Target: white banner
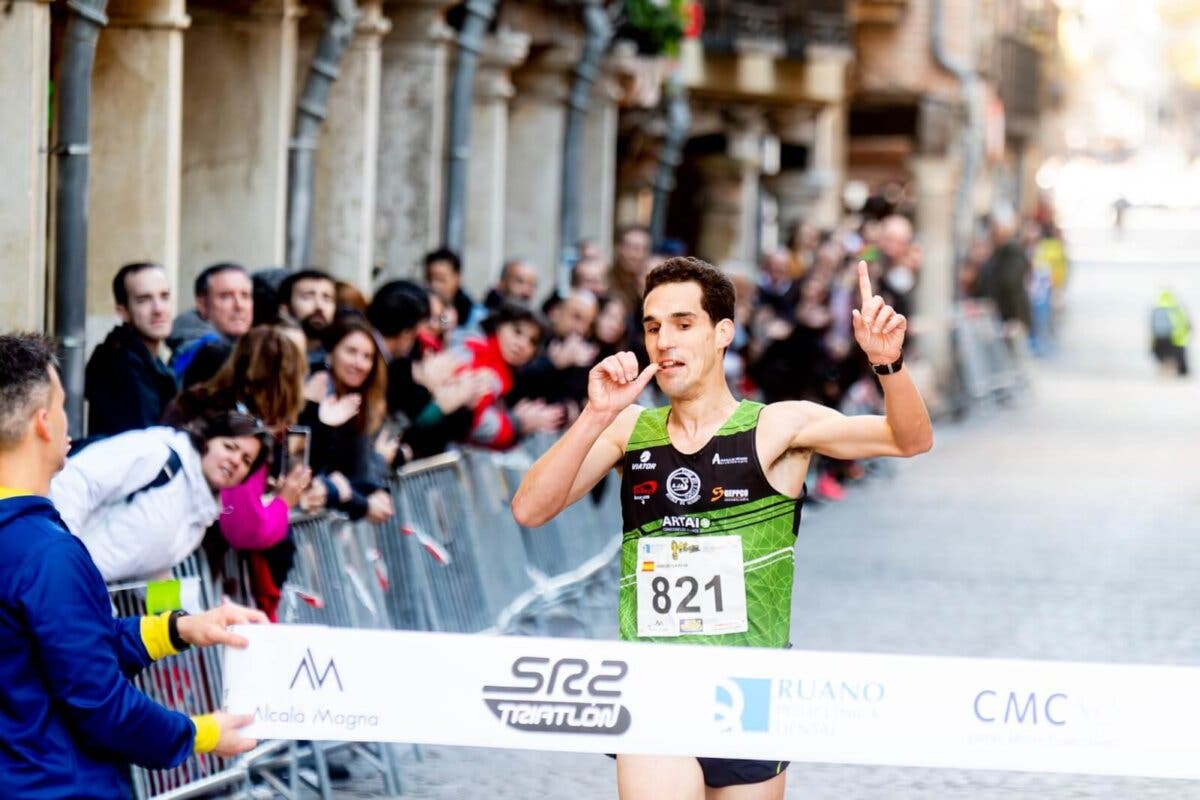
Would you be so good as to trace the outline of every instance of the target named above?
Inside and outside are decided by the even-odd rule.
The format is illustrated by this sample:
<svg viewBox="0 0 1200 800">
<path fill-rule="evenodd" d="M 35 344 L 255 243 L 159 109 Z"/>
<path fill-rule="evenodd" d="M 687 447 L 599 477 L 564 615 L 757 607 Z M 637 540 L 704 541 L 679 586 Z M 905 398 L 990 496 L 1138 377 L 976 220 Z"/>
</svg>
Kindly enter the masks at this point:
<svg viewBox="0 0 1200 800">
<path fill-rule="evenodd" d="M 265 738 L 407 742 L 560 751 L 708 756 L 860 764 L 1200 778 L 1200 668 L 970 659 L 426 633 L 273 625 L 238 627 L 251 643 L 245 651 L 226 649 L 225 680 L 226 708 L 256 717 L 249 735 Z"/>
</svg>

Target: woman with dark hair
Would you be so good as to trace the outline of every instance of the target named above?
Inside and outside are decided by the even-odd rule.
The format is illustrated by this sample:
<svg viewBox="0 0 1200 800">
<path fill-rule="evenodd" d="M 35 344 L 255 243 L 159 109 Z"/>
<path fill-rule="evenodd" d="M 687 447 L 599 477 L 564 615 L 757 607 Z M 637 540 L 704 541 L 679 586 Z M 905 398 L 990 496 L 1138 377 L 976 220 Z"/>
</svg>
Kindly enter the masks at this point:
<svg viewBox="0 0 1200 800">
<path fill-rule="evenodd" d="M 301 423 L 312 428 L 311 467 L 327 486 L 327 506 L 343 511 L 352 519 L 366 518 L 372 522 L 381 522 L 392 516 L 393 508 L 387 488 L 386 464 L 374 449 L 374 440 L 382 428 L 387 411 L 387 367 L 374 330 L 364 317 L 355 313 L 338 314 L 326 331 L 323 340 L 327 356 L 327 369 L 312 376 L 306 388 L 307 404 L 301 416 Z"/>
<path fill-rule="evenodd" d="M 167 572 L 198 548 L 208 527 L 219 518 L 223 510 L 217 493 L 240 484 L 267 459 L 273 438 L 256 418 L 236 412 L 212 411 L 188 421 L 180 428 L 156 427 L 124 433 L 95 442 L 72 457 L 51 483 L 51 498 L 69 529 L 83 542 L 106 581 L 152 578 Z"/>
<path fill-rule="evenodd" d="M 305 338 L 297 322 L 281 319 L 277 324 L 256 326 L 239 340 L 230 357 L 213 378 L 184 391 L 168 406 L 163 422 L 178 425 L 209 410 L 238 410 L 257 417 L 282 442 L 288 426 L 295 425 L 304 406 L 304 379 L 307 368 Z M 300 463 L 274 481 L 265 462 L 242 484 L 221 490 L 220 500 L 225 512 L 219 520 L 219 530 L 226 544 L 246 553 L 252 582 L 251 590 L 259 607 L 274 618 L 282 584 L 292 563 L 292 548 L 288 542 L 289 516 L 293 510 L 316 511 L 325 505 L 325 484 L 311 481 L 312 470 Z M 216 564 L 225 548 L 219 538 L 211 537 L 205 543 Z"/>
<path fill-rule="evenodd" d="M 474 407 L 472 427 L 468 439 L 470 443 L 494 449 L 508 449 L 526 434 L 557 430 L 563 419 L 562 407 L 524 398 L 509 409 L 503 398 L 513 390 L 515 372 L 534 358 L 544 337 L 543 326 L 533 312 L 523 307 L 505 302 L 480 323 L 484 336 L 470 338 L 464 344 L 469 360 L 459 372 L 473 372 L 486 378 L 492 388 L 478 400 Z"/>
<path fill-rule="evenodd" d="M 620 295 L 614 293 L 600 296 L 599 310 L 593 325 L 593 338 L 599 348 L 594 362 L 598 363 L 608 356 L 628 349 L 631 338 L 629 328 L 629 311 L 624 300 Z"/>
<path fill-rule="evenodd" d="M 183 392 L 168 407 L 163 421 L 176 426 L 211 409 L 236 410 L 258 417 L 277 439 L 282 440 L 287 427 L 296 423 L 304 406 L 304 378 L 307 367 L 302 334 L 296 322 L 284 321 L 274 325 L 255 327 L 239 340 L 231 356 L 214 377 Z M 307 510 L 319 509 L 323 503 L 323 490 L 309 491 L 312 471 L 298 464 L 274 486 L 269 488 L 268 469 L 265 464 L 242 485 L 222 493 L 222 503 L 234 511 L 222 518 L 221 529 L 230 544 L 239 549 L 262 550 L 286 538 L 288 513 L 301 505 Z M 264 504 L 261 499 L 272 487 L 276 495 L 272 502 Z"/>
</svg>

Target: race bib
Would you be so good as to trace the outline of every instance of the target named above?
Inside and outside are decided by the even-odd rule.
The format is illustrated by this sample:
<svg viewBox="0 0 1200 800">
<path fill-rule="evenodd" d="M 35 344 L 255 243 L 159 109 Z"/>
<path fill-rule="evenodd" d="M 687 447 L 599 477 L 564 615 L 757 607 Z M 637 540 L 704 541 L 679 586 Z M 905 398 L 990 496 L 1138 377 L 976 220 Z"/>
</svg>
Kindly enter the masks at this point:
<svg viewBox="0 0 1200 800">
<path fill-rule="evenodd" d="M 638 634 L 642 637 L 672 637 L 691 634 L 712 635 L 744 632 L 748 630 L 741 537 L 736 535 L 719 536 L 643 537 L 638 542 L 637 587 Z"/>
</svg>

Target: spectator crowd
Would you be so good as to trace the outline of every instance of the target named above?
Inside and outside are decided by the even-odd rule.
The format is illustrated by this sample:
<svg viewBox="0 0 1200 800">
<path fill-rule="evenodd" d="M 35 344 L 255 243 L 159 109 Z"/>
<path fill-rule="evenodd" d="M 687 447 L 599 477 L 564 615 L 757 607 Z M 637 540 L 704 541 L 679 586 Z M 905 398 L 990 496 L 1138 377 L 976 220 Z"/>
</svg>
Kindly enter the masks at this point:
<svg viewBox="0 0 1200 800">
<path fill-rule="evenodd" d="M 67 467 L 52 481 L 51 497 L 109 581 L 152 577 L 168 570 L 202 544 L 216 555 L 230 547 L 247 555 L 256 603 L 273 616 L 292 557 L 287 524 L 293 512 L 339 511 L 354 519 L 382 522 L 394 514 L 388 476 L 406 463 L 464 445 L 503 450 L 534 434 L 560 432 L 580 414 L 592 365 L 615 352 L 632 349 L 645 364 L 640 304 L 646 273 L 666 256 L 653 251 L 650 231 L 634 225 L 618 232 L 611 265 L 595 242 L 581 242 L 567 287 L 540 286 L 537 266 L 517 257 L 506 262 L 482 302 L 465 291 L 458 254 L 443 248 L 426 254 L 419 280 L 392 280 L 369 295 L 321 270 L 250 269 L 229 261 L 208 266 L 194 279 L 193 307 L 173 318 L 172 287 L 161 265 L 128 263 L 113 277 L 112 294 L 120 322 L 92 353 L 86 370 L 87 437 L 75 443 Z M 852 334 L 851 312 L 857 296 L 856 263 L 867 260 L 873 284 L 898 313 L 911 314 L 924 260 L 908 217 L 895 212 L 853 219 L 826 231 L 798 223 L 783 246 L 763 254 L 760 264 L 722 263 L 737 288 L 736 337 L 726 356 L 726 372 L 741 395 L 766 401 L 810 400 L 851 413 L 873 413 L 882 406 L 878 385 Z M 1014 214 L 996 214 L 991 237 L 974 242 L 959 270 L 959 294 L 993 300 L 1003 317 L 1031 330 L 1035 349 L 1049 349 L 1053 324 L 1039 315 L 1065 283 L 1066 262 L 1051 221 L 1035 219 L 1021 229 Z M 863 477 L 865 465 L 822 461 L 810 476 L 809 494 L 819 500 L 841 500 L 845 482 Z M 288 458 L 289 431 L 305 437 L 306 459 Z M 659 405 L 652 382 L 643 402 Z"/>
</svg>

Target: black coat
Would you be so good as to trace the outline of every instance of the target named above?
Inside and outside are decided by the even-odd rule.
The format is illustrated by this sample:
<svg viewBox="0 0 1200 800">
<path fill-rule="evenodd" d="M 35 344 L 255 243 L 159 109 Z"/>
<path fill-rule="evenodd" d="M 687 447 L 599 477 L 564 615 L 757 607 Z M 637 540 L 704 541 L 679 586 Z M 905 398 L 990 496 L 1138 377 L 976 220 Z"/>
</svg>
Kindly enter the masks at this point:
<svg viewBox="0 0 1200 800">
<path fill-rule="evenodd" d="M 85 380 L 85 396 L 89 403 L 88 436 L 117 434 L 125 431 L 145 428 L 159 424 L 166 406 L 179 390 L 175 377 L 165 363 L 150 353 L 145 344 L 129 324 L 115 327 L 93 353 L 86 367 Z"/>
<path fill-rule="evenodd" d="M 1023 322 L 1028 330 L 1032 328 L 1032 315 L 1029 297 L 1026 287 L 1026 281 L 1031 271 L 1031 265 L 1021 249 L 1015 243 L 1009 242 L 997 247 L 981 269 L 976 295 L 992 299 L 996 303 L 1001 319 L 1005 321 L 1017 319 Z"/>
<path fill-rule="evenodd" d="M 360 433 L 353 420 L 337 427 L 330 427 L 319 420 L 319 405 L 309 400 L 298 421 L 311 429 L 310 454 L 310 466 L 315 476 L 323 478 L 336 471 L 344 475 L 352 487 L 351 495 L 345 502 L 338 500 L 336 490 L 331 483 L 326 483 L 329 494 L 327 502 L 329 508 L 341 511 L 355 521 L 367 513 L 367 497 L 378 490 L 387 488 L 386 466 L 373 448 L 374 437 Z"/>
<path fill-rule="evenodd" d="M 430 414 L 426 413 L 433 399 L 428 389 L 413 379 L 413 359 L 409 356 L 395 357 L 389 365 L 387 390 L 388 410 L 390 414 L 402 414 L 410 423 L 401 436 L 401 441 L 411 448 L 414 460 L 443 453 L 452 442 L 466 441 L 472 427 L 473 413 L 470 408 L 460 409 L 447 415 L 436 412 Z"/>
</svg>

